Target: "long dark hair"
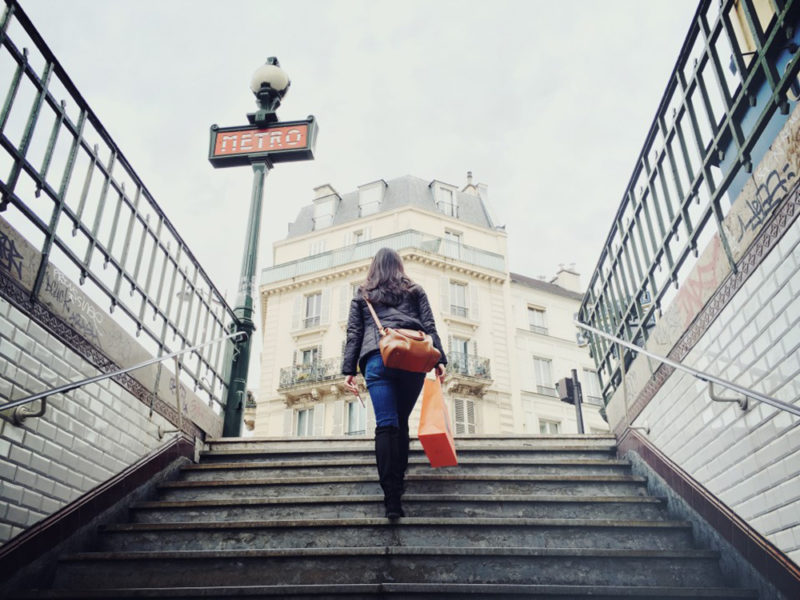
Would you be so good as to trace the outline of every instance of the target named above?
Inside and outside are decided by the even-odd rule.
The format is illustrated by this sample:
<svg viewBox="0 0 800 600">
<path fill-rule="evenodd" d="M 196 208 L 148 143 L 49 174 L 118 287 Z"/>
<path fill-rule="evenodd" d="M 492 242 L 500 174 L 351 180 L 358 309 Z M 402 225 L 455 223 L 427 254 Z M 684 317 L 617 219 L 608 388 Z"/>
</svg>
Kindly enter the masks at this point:
<svg viewBox="0 0 800 600">
<path fill-rule="evenodd" d="M 396 307 L 401 302 L 403 298 L 415 284 L 406 276 L 402 259 L 397 252 L 389 248 L 384 247 L 379 250 L 373 259 L 366 278 L 360 289 L 360 294 L 366 294 L 370 301 Z"/>
</svg>

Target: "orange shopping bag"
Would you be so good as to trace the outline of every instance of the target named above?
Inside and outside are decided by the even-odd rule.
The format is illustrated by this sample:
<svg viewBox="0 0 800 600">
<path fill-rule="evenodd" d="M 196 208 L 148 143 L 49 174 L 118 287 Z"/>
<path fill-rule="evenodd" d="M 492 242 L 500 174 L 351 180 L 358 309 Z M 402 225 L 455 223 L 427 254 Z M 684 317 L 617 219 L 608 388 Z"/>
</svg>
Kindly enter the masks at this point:
<svg viewBox="0 0 800 600">
<path fill-rule="evenodd" d="M 432 467 L 457 466 L 457 460 L 455 447 L 448 410 L 443 397 L 442 387 L 438 379 L 432 379 L 426 378 L 424 382 L 422 404 L 418 435 L 420 441 Z"/>
</svg>

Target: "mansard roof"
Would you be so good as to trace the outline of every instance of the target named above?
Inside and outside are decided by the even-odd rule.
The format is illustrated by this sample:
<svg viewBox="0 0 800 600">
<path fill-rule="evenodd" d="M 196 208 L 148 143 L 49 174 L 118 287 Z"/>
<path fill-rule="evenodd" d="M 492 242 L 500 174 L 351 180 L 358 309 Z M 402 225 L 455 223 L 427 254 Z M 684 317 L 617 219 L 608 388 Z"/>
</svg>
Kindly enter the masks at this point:
<svg viewBox="0 0 800 600">
<path fill-rule="evenodd" d="M 433 184 L 439 181 L 428 181 L 409 175 L 386 181 L 386 189 L 377 214 L 391 211 L 404 206 L 416 207 L 434 212 L 439 212 L 434 196 Z M 481 197 L 457 190 L 455 186 L 444 184 L 448 189 L 452 189 L 458 205 L 458 220 L 474 225 L 491 229 L 495 228 Z M 341 195 L 335 211 L 331 227 L 342 224 L 355 221 L 359 218 L 359 194 L 358 190 Z M 309 204 L 302 207 L 295 221 L 289 224 L 288 239 L 313 232 L 314 204 Z"/>
<path fill-rule="evenodd" d="M 539 290 L 544 292 L 562 296 L 577 300 L 583 300 L 583 294 L 577 293 L 566 289 L 558 285 L 512 272 L 510 276 L 512 283 L 517 283 L 526 287 Z"/>
</svg>

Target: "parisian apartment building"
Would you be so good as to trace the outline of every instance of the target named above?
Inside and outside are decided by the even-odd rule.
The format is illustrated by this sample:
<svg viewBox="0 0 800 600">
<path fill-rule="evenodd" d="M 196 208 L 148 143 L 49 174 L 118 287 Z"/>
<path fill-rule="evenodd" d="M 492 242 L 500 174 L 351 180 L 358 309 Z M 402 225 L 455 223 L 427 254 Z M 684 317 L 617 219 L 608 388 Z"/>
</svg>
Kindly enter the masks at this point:
<svg viewBox="0 0 800 600">
<path fill-rule="evenodd" d="M 273 245 L 273 266 L 262 270 L 260 284 L 262 348 L 260 386 L 246 409 L 245 422 L 253 436 L 372 436 L 374 418 L 363 378 L 359 377 L 364 405 L 345 388 L 341 368 L 349 305 L 378 248 L 394 248 L 403 258 L 408 276 L 426 289 L 449 362 L 443 388 L 456 435 L 577 433 L 576 408 L 560 400 L 554 383 L 576 371 L 583 391 L 583 419 L 586 433 L 609 430 L 600 413 L 602 402 L 593 362 L 573 323 L 583 292 L 575 269 L 562 267 L 550 281 L 509 272 L 506 227 L 495 225 L 490 215 L 487 185 L 473 183 L 469 173 L 465 187 L 409 176 L 367 183 L 350 192 L 340 193 L 328 184 L 315 188 L 313 202 L 301 208 L 294 222 L 289 224 L 287 237 Z M 412 432 L 418 420 L 420 402 L 411 417 Z"/>
</svg>

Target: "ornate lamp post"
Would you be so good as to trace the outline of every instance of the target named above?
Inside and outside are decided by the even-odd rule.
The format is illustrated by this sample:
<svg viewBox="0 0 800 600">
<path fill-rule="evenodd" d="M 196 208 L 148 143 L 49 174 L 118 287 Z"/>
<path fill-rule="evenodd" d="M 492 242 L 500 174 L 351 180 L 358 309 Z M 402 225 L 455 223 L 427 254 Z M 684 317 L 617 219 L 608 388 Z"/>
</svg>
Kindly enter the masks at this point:
<svg viewBox="0 0 800 600">
<path fill-rule="evenodd" d="M 250 87 L 256 98 L 258 110 L 247 115 L 250 125 L 221 128 L 212 124 L 209 159 L 214 167 L 251 165 L 254 175 L 239 285 L 234 311 L 237 321 L 232 325 L 247 336 L 229 353 L 230 359 L 223 437 L 236 437 L 240 435 L 245 401 L 252 334 L 255 328 L 253 317 L 254 307 L 255 277 L 265 176 L 274 163 L 312 159 L 317 129 L 313 115 L 303 121 L 279 122 L 275 113 L 290 85 L 288 75 L 281 69 L 277 58 L 271 56 L 253 75 Z"/>
</svg>

